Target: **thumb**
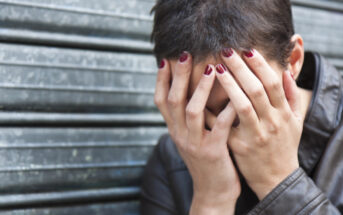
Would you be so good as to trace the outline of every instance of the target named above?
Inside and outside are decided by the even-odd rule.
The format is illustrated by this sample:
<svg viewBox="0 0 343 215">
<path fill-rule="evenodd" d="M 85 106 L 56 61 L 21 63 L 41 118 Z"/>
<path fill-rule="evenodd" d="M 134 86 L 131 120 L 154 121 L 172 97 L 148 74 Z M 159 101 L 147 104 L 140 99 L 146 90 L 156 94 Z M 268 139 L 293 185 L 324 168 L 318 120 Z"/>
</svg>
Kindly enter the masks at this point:
<svg viewBox="0 0 343 215">
<path fill-rule="evenodd" d="M 283 85 L 286 97 L 290 107 L 293 113 L 298 117 L 300 117 L 300 108 L 299 91 L 295 81 L 292 76 L 289 70 L 288 70 L 283 73 Z"/>
<path fill-rule="evenodd" d="M 218 116 L 214 125 L 213 124 L 212 132 L 214 139 L 213 137 L 214 142 L 219 142 L 219 143 L 224 140 L 224 141 L 226 145 L 230 132 L 230 131 L 236 117 L 236 113 L 231 102 L 229 102 L 225 108 Z"/>
</svg>

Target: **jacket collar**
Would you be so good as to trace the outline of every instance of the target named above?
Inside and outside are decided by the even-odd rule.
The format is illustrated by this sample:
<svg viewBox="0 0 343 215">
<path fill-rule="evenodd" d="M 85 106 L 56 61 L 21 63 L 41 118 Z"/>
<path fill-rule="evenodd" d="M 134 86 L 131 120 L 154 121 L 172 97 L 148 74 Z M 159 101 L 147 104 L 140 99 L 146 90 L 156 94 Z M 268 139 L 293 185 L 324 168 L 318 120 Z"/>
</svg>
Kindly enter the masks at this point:
<svg viewBox="0 0 343 215">
<path fill-rule="evenodd" d="M 299 148 L 299 161 L 302 168 L 310 175 L 312 174 L 314 169 L 325 149 L 330 137 L 338 126 L 341 119 L 342 109 L 342 79 L 340 73 L 321 56 L 319 54 L 307 52 L 305 55 L 304 65 L 297 81 L 298 86 L 313 91 L 311 102 L 304 122 L 304 128 Z"/>
</svg>

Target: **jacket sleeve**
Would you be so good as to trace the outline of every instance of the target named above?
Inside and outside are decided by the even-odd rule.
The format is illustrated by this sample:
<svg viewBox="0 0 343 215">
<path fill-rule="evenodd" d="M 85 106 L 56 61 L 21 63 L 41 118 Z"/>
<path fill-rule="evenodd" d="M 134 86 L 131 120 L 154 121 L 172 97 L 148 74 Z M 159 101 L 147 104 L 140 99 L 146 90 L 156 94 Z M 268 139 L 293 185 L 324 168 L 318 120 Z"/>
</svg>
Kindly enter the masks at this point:
<svg viewBox="0 0 343 215">
<path fill-rule="evenodd" d="M 140 211 L 142 215 L 174 215 L 178 214 L 175 207 L 175 204 L 168 180 L 167 173 L 166 169 L 164 167 L 160 152 L 161 148 L 161 143 L 163 143 L 167 137 L 167 135 L 165 135 L 160 138 L 159 142 L 155 148 L 154 151 L 147 164 L 143 176 L 143 182 L 141 188 L 141 196 Z"/>
<path fill-rule="evenodd" d="M 314 215 L 340 215 L 341 213 L 329 200 L 325 195 L 314 183 L 311 178 L 307 176 L 303 169 L 298 168 L 272 191 L 259 203 L 247 214 L 250 215 L 271 215 L 275 214 L 292 215 L 305 215 L 309 214 Z"/>
</svg>

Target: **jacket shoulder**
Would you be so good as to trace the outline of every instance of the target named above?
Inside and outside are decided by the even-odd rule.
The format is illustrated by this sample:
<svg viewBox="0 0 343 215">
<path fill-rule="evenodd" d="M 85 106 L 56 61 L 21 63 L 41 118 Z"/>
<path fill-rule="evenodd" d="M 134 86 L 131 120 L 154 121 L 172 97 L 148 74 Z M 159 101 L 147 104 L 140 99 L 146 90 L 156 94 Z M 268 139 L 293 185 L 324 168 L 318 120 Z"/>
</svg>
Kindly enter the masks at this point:
<svg viewBox="0 0 343 215">
<path fill-rule="evenodd" d="M 180 156 L 174 143 L 170 138 L 169 134 L 165 134 L 160 137 L 158 142 L 146 166 L 145 166 L 141 188 L 141 203 L 140 210 L 142 215 L 148 214 L 152 215 L 156 214 L 161 215 L 181 214 L 178 211 L 179 206 L 178 202 L 175 202 L 174 193 L 174 183 L 172 171 L 176 169 L 182 168 L 186 168 L 186 167 Z"/>
<path fill-rule="evenodd" d="M 187 168 L 179 153 L 177 148 L 175 144 L 168 133 L 163 135 L 162 135 L 159 140 L 157 145 L 155 147 L 154 153 L 158 156 L 159 156 L 162 163 L 167 172 L 176 170 L 181 169 L 185 169 Z"/>
</svg>

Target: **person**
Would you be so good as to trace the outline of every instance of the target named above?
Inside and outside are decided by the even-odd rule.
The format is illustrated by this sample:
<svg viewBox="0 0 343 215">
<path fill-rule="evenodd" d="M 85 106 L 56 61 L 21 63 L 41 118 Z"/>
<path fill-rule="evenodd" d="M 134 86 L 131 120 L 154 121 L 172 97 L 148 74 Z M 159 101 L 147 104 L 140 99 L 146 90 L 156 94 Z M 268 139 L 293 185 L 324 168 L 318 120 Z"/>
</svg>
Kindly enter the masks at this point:
<svg viewBox="0 0 343 215">
<path fill-rule="evenodd" d="M 141 214 L 148 215 L 194 214 L 199 215 L 206 214 L 281 214 L 285 215 L 302 214 L 341 214 L 343 210 L 343 149 L 342 100 L 343 84 L 341 74 L 318 53 L 304 52 L 303 40 L 300 35 L 294 33 L 290 0 L 158 0 L 153 9 L 155 14 L 152 38 L 155 43 L 154 53 L 160 65 L 157 75 L 156 88 L 154 100 L 168 126 L 168 133 L 161 137 L 145 168 L 141 190 Z"/>
</svg>

